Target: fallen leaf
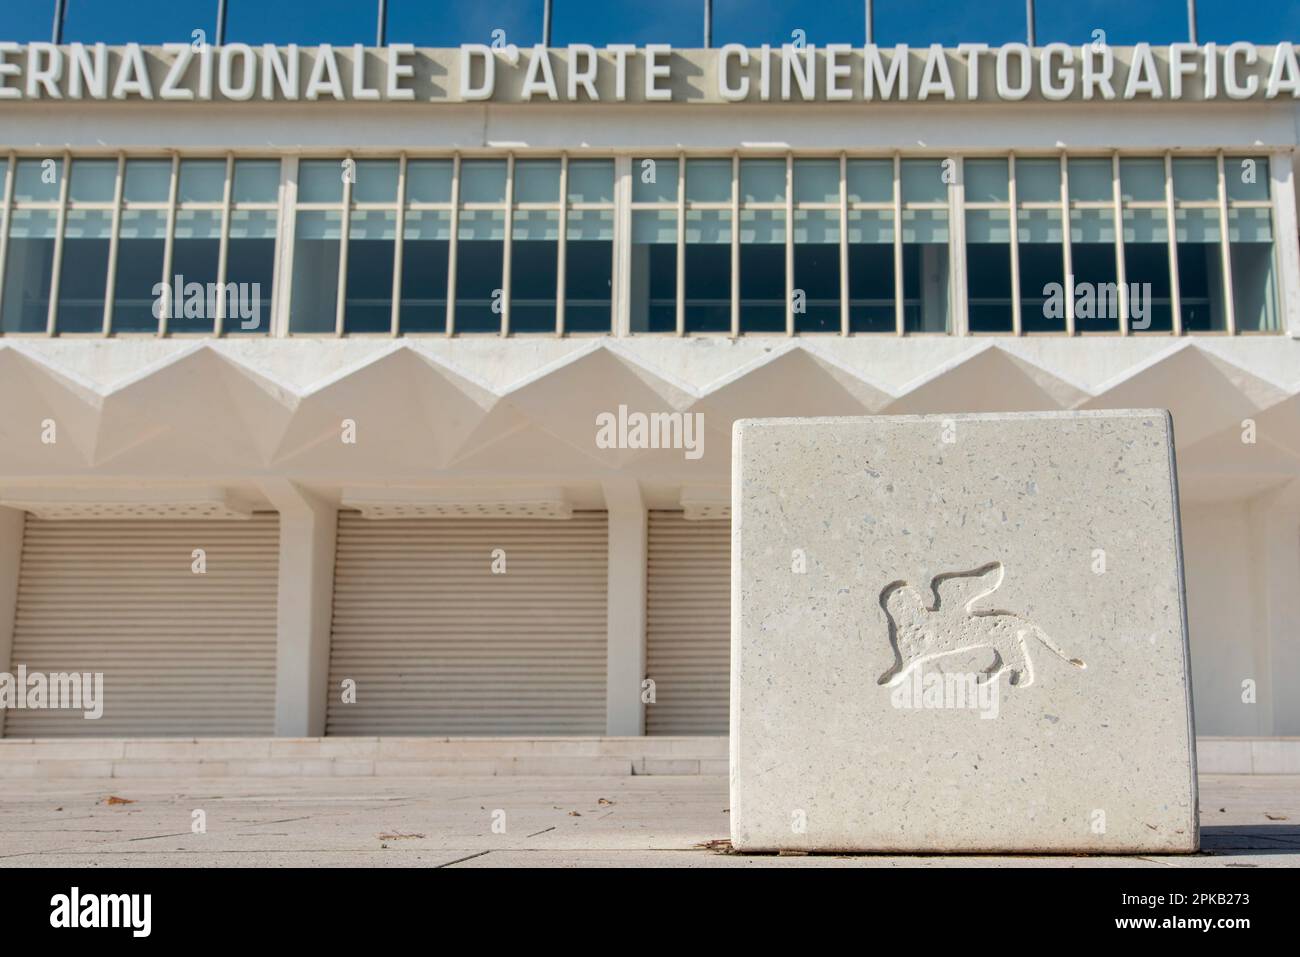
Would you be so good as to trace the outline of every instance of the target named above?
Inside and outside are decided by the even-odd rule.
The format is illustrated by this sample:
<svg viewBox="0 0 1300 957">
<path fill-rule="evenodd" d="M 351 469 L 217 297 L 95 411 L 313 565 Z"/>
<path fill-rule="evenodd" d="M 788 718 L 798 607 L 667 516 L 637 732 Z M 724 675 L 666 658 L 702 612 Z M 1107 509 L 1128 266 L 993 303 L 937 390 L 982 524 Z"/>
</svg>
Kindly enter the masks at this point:
<svg viewBox="0 0 1300 957">
<path fill-rule="evenodd" d="M 136 803 L 134 799 L 128 799 L 113 795 L 109 795 L 102 803 L 112 806 L 113 805 L 124 805 Z"/>
<path fill-rule="evenodd" d="M 575 810 L 570 810 L 568 813 L 569 816 L 579 817 L 582 816 L 580 813 Z"/>
<path fill-rule="evenodd" d="M 1266 812 L 1265 811 L 1265 816 L 1268 820 L 1275 821 L 1285 821 L 1290 819 L 1287 815 L 1276 815 Z"/>
<path fill-rule="evenodd" d="M 384 833 L 377 836 L 382 841 L 408 839 L 422 839 L 426 836 L 421 833 L 406 833 L 395 832 L 391 833 Z"/>
<path fill-rule="evenodd" d="M 695 844 L 694 847 L 715 851 L 721 853 L 732 853 L 732 845 L 730 839 L 714 839 L 704 842 Z"/>
<path fill-rule="evenodd" d="M 601 797 L 597 802 L 599 806 L 612 806 L 615 802 L 607 798 Z"/>
</svg>

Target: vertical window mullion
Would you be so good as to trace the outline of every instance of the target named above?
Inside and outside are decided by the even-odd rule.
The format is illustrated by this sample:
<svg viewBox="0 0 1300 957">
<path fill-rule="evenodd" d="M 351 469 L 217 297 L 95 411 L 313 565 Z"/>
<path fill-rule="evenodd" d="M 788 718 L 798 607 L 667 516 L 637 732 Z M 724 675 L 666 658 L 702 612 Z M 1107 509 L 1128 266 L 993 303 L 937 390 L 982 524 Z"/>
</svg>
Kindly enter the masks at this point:
<svg viewBox="0 0 1300 957">
<path fill-rule="evenodd" d="M 14 181 L 17 171 L 15 156 L 11 153 L 5 159 L 6 172 L 4 193 L 0 200 L 0 311 L 3 310 L 6 265 L 10 214 L 14 189 Z"/>
<path fill-rule="evenodd" d="M 1226 331 L 1229 336 L 1237 333 L 1229 238 L 1229 224 L 1227 208 L 1225 163 L 1223 153 L 1220 149 L 1216 155 L 1218 199 L 1218 208 L 1221 234 L 1220 251 L 1223 277 L 1222 291 L 1225 301 Z"/>
<path fill-rule="evenodd" d="M 630 322 L 631 301 L 630 296 L 631 222 L 631 197 L 633 169 L 631 156 L 623 155 L 615 158 L 615 189 L 614 228 L 615 241 L 613 245 L 611 312 L 611 331 L 615 336 L 631 335 Z"/>
<path fill-rule="evenodd" d="M 1020 285 L 1020 273 L 1018 223 L 1018 201 L 1016 184 L 1015 152 L 1008 154 L 1008 182 L 1009 228 L 1013 336 L 1023 336 L 1023 324 Z"/>
<path fill-rule="evenodd" d="M 173 154 L 172 158 L 168 202 L 162 273 L 162 281 L 165 289 L 169 290 L 169 300 L 160 318 L 157 334 L 160 338 L 168 335 L 170 316 L 177 300 L 177 290 L 173 287 L 171 274 L 174 254 L 174 234 L 175 230 L 179 175 L 179 154 Z"/>
<path fill-rule="evenodd" d="M 1075 294 L 1072 261 L 1071 228 L 1072 228 L 1069 192 L 1068 162 L 1066 154 L 1062 153 L 1059 158 L 1060 166 L 1060 191 L 1062 215 L 1062 244 L 1065 287 L 1064 291 L 1066 312 L 1066 335 L 1073 336 L 1076 332 L 1076 323 L 1074 309 Z"/>
<path fill-rule="evenodd" d="M 228 153 L 226 157 L 226 168 L 223 186 L 221 236 L 218 255 L 217 298 L 213 319 L 213 336 L 222 336 L 226 317 L 228 260 L 228 249 L 231 229 L 234 168 L 234 153 Z"/>
<path fill-rule="evenodd" d="M 686 184 L 686 157 L 684 153 L 678 153 L 678 200 L 676 264 L 676 314 L 677 336 L 685 335 L 685 240 L 686 206 L 685 196 Z"/>
<path fill-rule="evenodd" d="M 1120 311 L 1120 335 L 1125 336 L 1130 335 L 1130 306 L 1129 302 L 1123 229 L 1123 209 L 1119 154 L 1116 152 L 1112 154 L 1112 199 L 1114 206 L 1113 215 L 1115 234 L 1116 273 L 1118 286 L 1118 299 Z"/>
<path fill-rule="evenodd" d="M 894 295 L 896 335 L 902 336 L 905 332 L 905 316 L 903 278 L 902 231 L 903 225 L 901 187 L 901 156 L 896 151 L 893 156 L 894 256 Z"/>
<path fill-rule="evenodd" d="M 114 301 L 116 268 L 120 226 L 124 192 L 125 168 L 125 154 L 119 153 L 117 157 L 117 171 L 114 189 L 114 195 L 105 283 L 105 296 L 102 317 L 102 335 L 109 336 L 111 329 L 111 318 Z"/>
<path fill-rule="evenodd" d="M 395 337 L 399 335 L 400 327 L 400 311 L 403 265 L 404 239 L 404 226 L 406 199 L 407 154 L 403 151 L 399 156 L 396 216 L 395 221 L 394 256 L 390 334 Z"/>
<path fill-rule="evenodd" d="M 842 151 L 839 157 L 839 206 L 840 222 L 839 253 L 840 275 L 839 279 L 841 332 L 841 336 L 848 336 L 850 329 L 850 293 L 848 269 L 848 240 L 847 155 Z"/>
<path fill-rule="evenodd" d="M 785 226 L 785 299 L 786 335 L 794 336 L 795 326 L 793 309 L 794 285 L 794 249 L 793 234 L 794 224 L 793 201 L 793 158 L 791 153 L 786 153 L 785 184 L 786 193 L 785 210 L 786 221 Z M 805 295 L 805 309 L 807 308 Z"/>
<path fill-rule="evenodd" d="M 352 181 L 356 175 L 355 158 L 349 154 L 345 159 L 352 164 L 353 176 L 344 178 L 340 232 L 340 242 L 336 299 L 335 336 L 343 336 L 345 329 L 346 283 L 346 276 L 348 264 L 348 253 L 352 189 Z"/>
<path fill-rule="evenodd" d="M 509 336 L 511 331 L 510 319 L 511 303 L 511 278 L 513 235 L 513 214 L 515 154 L 511 152 L 507 158 L 507 166 L 502 271 L 502 311 L 499 332 L 501 336 Z"/>
<path fill-rule="evenodd" d="M 60 184 L 60 196 L 56 224 L 55 244 L 51 268 L 51 286 L 47 318 L 47 335 L 51 336 L 55 334 L 59 292 L 59 280 L 62 266 L 64 239 L 66 224 L 72 156 L 65 152 L 62 157 L 62 178 Z"/>
<path fill-rule="evenodd" d="M 455 334 L 455 303 L 456 299 L 459 216 L 461 157 L 460 152 L 453 155 L 453 169 L 451 193 L 450 229 L 448 253 L 448 280 L 446 314 L 446 335 L 451 336 Z"/>
<path fill-rule="evenodd" d="M 950 184 L 948 192 L 949 204 L 948 214 L 949 218 L 949 317 L 947 335 L 970 335 L 969 302 L 966 257 L 964 173 L 964 157 L 958 156 L 955 161 L 957 175 L 954 183 Z"/>
<path fill-rule="evenodd" d="M 1174 335 L 1183 335 L 1183 329 L 1181 311 L 1181 298 L 1177 252 L 1176 220 L 1171 153 L 1165 152 L 1164 158 L 1169 266 L 1170 270 L 1172 325 Z"/>
<path fill-rule="evenodd" d="M 273 312 L 270 335 L 279 338 L 289 338 L 289 311 L 291 304 L 291 285 L 294 239 L 296 231 L 296 208 L 299 161 L 296 156 L 283 157 L 280 162 L 280 185 L 277 195 L 277 224 L 273 272 Z M 219 253 L 224 244 L 224 239 L 219 239 Z"/>
<path fill-rule="evenodd" d="M 558 228 L 556 289 L 556 332 L 558 336 L 565 336 L 565 307 L 566 285 L 567 251 L 568 175 L 569 156 L 566 152 L 561 154 L 560 183 L 560 208 Z"/>
<path fill-rule="evenodd" d="M 740 258 L 739 235 L 739 158 L 738 152 L 733 152 L 731 157 L 732 161 L 731 204 L 731 238 L 730 303 L 731 337 L 739 337 L 741 327 L 740 306 Z"/>
</svg>

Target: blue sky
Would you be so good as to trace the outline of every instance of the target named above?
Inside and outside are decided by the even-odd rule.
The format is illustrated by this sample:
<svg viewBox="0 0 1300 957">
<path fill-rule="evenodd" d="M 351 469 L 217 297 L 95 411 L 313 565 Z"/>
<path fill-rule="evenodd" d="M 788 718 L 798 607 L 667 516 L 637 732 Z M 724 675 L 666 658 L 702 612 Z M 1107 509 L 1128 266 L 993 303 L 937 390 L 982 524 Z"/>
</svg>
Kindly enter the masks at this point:
<svg viewBox="0 0 1300 957">
<path fill-rule="evenodd" d="M 553 43 L 667 42 L 682 47 L 701 45 L 703 0 L 554 0 Z M 536 43 L 541 35 L 542 0 L 389 0 L 389 39 L 436 47 L 488 40 L 492 30 L 501 27 L 515 43 Z M 1003 42 L 1024 37 L 1024 0 L 876 0 L 876 36 L 879 43 Z M 228 40 L 249 42 L 350 43 L 375 40 L 376 0 L 228 0 Z M 804 29 L 810 42 L 863 42 L 863 2 L 852 0 L 714 0 L 714 42 L 779 43 L 789 39 L 792 29 Z M 1101 28 L 1110 43 L 1167 42 L 1186 38 L 1186 0 L 1038 0 L 1038 40 L 1083 43 Z M 69 0 L 64 40 L 155 43 L 189 39 L 192 29 L 213 30 L 218 0 Z M 1200 40 L 1271 42 L 1300 39 L 1300 0 L 1199 0 Z M 55 0 L 1 0 L 0 40 L 49 40 Z"/>
</svg>

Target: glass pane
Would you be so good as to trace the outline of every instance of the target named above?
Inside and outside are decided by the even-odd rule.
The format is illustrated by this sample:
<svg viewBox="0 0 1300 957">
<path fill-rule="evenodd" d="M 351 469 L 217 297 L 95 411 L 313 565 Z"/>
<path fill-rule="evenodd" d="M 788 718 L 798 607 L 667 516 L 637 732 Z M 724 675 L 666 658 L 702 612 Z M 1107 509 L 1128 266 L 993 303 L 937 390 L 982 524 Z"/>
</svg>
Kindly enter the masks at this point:
<svg viewBox="0 0 1300 957">
<path fill-rule="evenodd" d="M 406 177 L 407 203 L 449 203 L 451 199 L 453 172 L 453 163 L 449 160 L 409 160 L 407 166 Z"/>
<path fill-rule="evenodd" d="M 552 160 L 517 160 L 514 167 L 514 203 L 538 202 L 549 203 L 558 203 L 560 198 L 560 183 L 561 163 L 559 159 Z"/>
<path fill-rule="evenodd" d="M 281 172 L 280 160 L 237 160 L 234 164 L 234 180 L 232 186 L 232 198 L 235 203 L 273 203 L 278 201 Z"/>
<path fill-rule="evenodd" d="M 450 235 L 450 211 L 408 211 L 405 217 L 404 230 L 401 303 L 399 320 L 401 332 L 446 332 L 446 305 Z M 411 164 L 408 163 L 408 197 L 412 182 L 410 178 Z"/>
<path fill-rule="evenodd" d="M 969 159 L 964 162 L 965 198 L 967 202 L 1006 202 L 1009 198 L 1009 162 L 1005 159 Z"/>
<path fill-rule="evenodd" d="M 611 160 L 570 160 L 568 168 L 568 198 L 570 202 L 613 202 L 614 194 L 614 166 Z"/>
<path fill-rule="evenodd" d="M 343 195 L 343 177 L 345 168 L 340 160 L 304 160 L 299 163 L 298 203 L 341 203 Z"/>
<path fill-rule="evenodd" d="M 611 327 L 613 240 L 613 212 L 601 210 L 570 211 L 567 226 L 565 285 L 565 325 L 568 332 L 599 332 L 609 334 Z"/>
<path fill-rule="evenodd" d="M 892 160 L 848 160 L 846 171 L 846 184 L 849 202 L 878 203 L 893 203 L 894 177 Z"/>
<path fill-rule="evenodd" d="M 554 333 L 557 327 L 556 306 L 558 259 L 559 211 L 516 211 L 512 227 L 511 330 L 518 333 Z M 558 177 L 555 191 L 558 198 Z"/>
<path fill-rule="evenodd" d="M 676 330 L 676 263 L 677 213 L 670 210 L 634 211 L 632 215 L 632 240 L 630 278 L 631 328 L 632 332 L 671 332 Z"/>
<path fill-rule="evenodd" d="M 466 160 L 461 163 L 460 176 L 460 203 L 487 202 L 504 203 L 505 193 L 507 165 L 505 160 Z"/>
<path fill-rule="evenodd" d="M 204 203 L 219 203 L 223 201 L 226 164 L 225 160 L 183 160 L 180 165 L 180 176 L 178 188 L 178 200 L 183 203 L 187 202 Z"/>
<path fill-rule="evenodd" d="M 1071 257 L 1075 286 L 1073 293 L 1075 304 L 1075 327 L 1078 332 L 1118 332 L 1120 315 L 1114 221 L 1113 213 L 1102 210 L 1072 210 L 1071 215 Z"/>
<path fill-rule="evenodd" d="M 742 202 L 784 202 L 786 191 L 786 163 L 784 159 L 756 159 L 740 161 L 740 198 Z"/>
<path fill-rule="evenodd" d="M 948 184 L 944 180 L 945 171 L 943 160 L 933 159 L 902 160 L 901 169 L 901 179 L 902 199 L 903 203 L 945 203 L 948 199 Z"/>
<path fill-rule="evenodd" d="M 840 194 L 840 163 L 835 159 L 794 160 L 793 176 L 794 202 L 799 203 L 809 202 L 816 203 L 839 203 Z"/>
<path fill-rule="evenodd" d="M 677 198 L 678 174 L 678 161 L 674 159 L 662 159 L 642 158 L 633 160 L 633 202 L 675 202 Z"/>
<path fill-rule="evenodd" d="M 1212 201 L 1218 199 L 1218 177 L 1216 160 L 1209 158 L 1174 158 L 1172 162 L 1173 168 L 1173 182 L 1175 199 L 1181 201 Z"/>
<path fill-rule="evenodd" d="M 209 295 L 209 283 L 214 290 L 218 280 L 221 222 L 221 211 L 181 209 L 176 212 L 174 232 L 171 276 L 166 278 L 172 298 L 167 326 L 170 331 L 181 333 L 211 333 L 215 327 L 216 308 L 213 295 Z"/>
<path fill-rule="evenodd" d="M 1163 158 L 1125 158 L 1120 161 L 1121 192 L 1123 201 L 1162 201 L 1166 200 L 1165 189 L 1165 171 Z"/>
<path fill-rule="evenodd" d="M 57 202 L 60 197 L 59 177 L 63 176 L 63 163 L 59 160 L 24 159 L 17 162 L 16 167 L 13 198 L 16 203 L 31 202 Z"/>
<path fill-rule="evenodd" d="M 685 318 L 687 332 L 730 332 L 731 270 L 731 213 L 724 210 L 692 210 L 687 213 L 685 228 Z M 688 178 L 691 167 L 688 163 Z"/>
<path fill-rule="evenodd" d="M 300 211 L 296 217 L 290 324 L 291 331 L 297 333 L 329 333 L 335 331 L 340 241 L 342 216 L 339 211 Z"/>
<path fill-rule="evenodd" d="M 969 210 L 966 215 L 966 268 L 969 328 L 974 333 L 1010 332 L 1014 327 L 1012 299 L 1010 225 L 1009 210 Z"/>
<path fill-rule="evenodd" d="M 1061 197 L 1060 184 L 1060 162 L 1056 159 L 1037 158 L 1039 159 L 1017 159 L 1015 169 L 1018 202 L 1060 202 Z"/>
<path fill-rule="evenodd" d="M 1059 209 L 1018 210 L 1018 247 L 1022 328 L 1026 332 L 1062 332 L 1066 329 L 1064 260 L 1062 219 Z M 1017 162 L 1017 174 L 1019 178 L 1022 164 Z"/>
<path fill-rule="evenodd" d="M 504 210 L 464 211 L 460 217 L 458 232 L 455 315 L 455 328 L 458 333 L 500 333 L 501 325 L 505 224 Z"/>
<path fill-rule="evenodd" d="M 908 224 L 905 221 L 903 233 L 903 268 L 904 318 L 905 330 L 911 332 L 946 332 L 948 328 L 949 302 L 949 256 L 945 222 L 942 242 L 919 237 L 938 235 L 933 231 L 919 231 L 915 242 L 908 239 Z"/>
<path fill-rule="evenodd" d="M 1106 158 L 1072 158 L 1068 161 L 1069 197 L 1073 201 L 1113 202 L 1112 160 Z"/>
<path fill-rule="evenodd" d="M 786 328 L 786 303 L 785 210 L 743 210 L 740 215 L 740 323 L 742 332 L 784 332 Z"/>
<path fill-rule="evenodd" d="M 269 334 L 272 297 L 278 215 L 275 210 L 233 210 L 230 215 L 230 233 L 227 245 L 227 303 L 222 331 L 227 335 L 239 333 L 256 334 Z M 330 274 L 337 278 L 337 259 Z M 237 293 L 233 298 L 228 295 L 231 288 Z M 335 291 L 330 298 L 329 309 L 333 304 Z"/>
<path fill-rule="evenodd" d="M 0 307 L 0 330 L 9 333 L 41 333 L 46 332 L 54 253 L 57 233 L 57 213 L 53 210 L 29 210 L 15 209 L 10 212 L 9 236 L 5 269 L 4 297 Z"/>
<path fill-rule="evenodd" d="M 121 213 L 112 316 L 112 330 L 119 333 L 136 332 L 156 332 L 165 300 L 160 296 L 162 279 L 166 229 L 166 212 L 162 210 L 126 210 Z M 157 316 L 154 303 L 158 303 Z"/>
<path fill-rule="evenodd" d="M 1218 209 L 1175 209 L 1176 251 L 1183 327 L 1187 331 L 1220 331 L 1226 329 L 1225 297 L 1223 289 L 1221 239 L 1222 232 Z"/>
<path fill-rule="evenodd" d="M 1275 258 L 1272 237 L 1270 210 L 1265 207 L 1229 210 L 1229 234 L 1235 320 L 1238 331 L 1279 331 L 1280 323 L 1274 267 Z"/>
<path fill-rule="evenodd" d="M 129 202 L 167 203 L 169 199 L 172 163 L 168 160 L 127 160 L 124 187 L 124 201 Z"/>
<path fill-rule="evenodd" d="M 1236 201 L 1266 201 L 1270 198 L 1268 158 L 1260 156 L 1251 158 L 1233 157 L 1225 157 L 1225 186 L 1228 199 Z"/>
<path fill-rule="evenodd" d="M 117 173 L 117 160 L 85 160 L 79 159 L 72 162 L 69 199 L 74 202 L 112 202 L 115 197 L 115 189 Z"/>
<path fill-rule="evenodd" d="M 841 329 L 840 304 L 840 231 L 838 210 L 796 210 L 794 226 L 794 297 L 792 305 L 796 330 L 800 332 L 826 332 L 839 333 Z M 835 176 L 838 182 L 838 162 Z"/>
<path fill-rule="evenodd" d="M 732 194 L 732 163 L 730 159 L 695 159 L 687 161 L 686 174 L 686 200 L 698 202 L 730 202 Z"/>
<path fill-rule="evenodd" d="M 112 220 L 112 212 L 105 210 L 69 210 L 65 224 L 62 266 L 59 281 L 59 298 L 55 330 L 62 333 L 102 332 L 103 328 L 103 313 Z"/>
<path fill-rule="evenodd" d="M 356 178 L 352 188 L 351 198 L 353 203 L 396 203 L 398 182 L 399 166 L 397 160 L 361 160 L 356 162 Z"/>
<path fill-rule="evenodd" d="M 1170 281 L 1167 216 L 1164 209 L 1125 210 L 1124 217 L 1124 250 L 1126 281 L 1129 288 L 1129 328 L 1135 332 L 1155 332 L 1166 333 L 1172 330 L 1171 285 Z"/>
<path fill-rule="evenodd" d="M 895 301 L 894 219 L 892 210 L 850 210 L 848 232 L 850 315 L 850 331 L 855 332 L 896 332 Z"/>
<path fill-rule="evenodd" d="M 352 212 L 349 225 L 349 240 L 344 312 L 344 330 L 349 333 L 390 333 L 392 328 L 391 308 L 396 229 L 396 212 L 376 210 L 357 210 Z M 394 179 L 392 195 L 396 196 L 396 183 Z M 363 175 L 358 169 L 358 184 Z"/>
</svg>

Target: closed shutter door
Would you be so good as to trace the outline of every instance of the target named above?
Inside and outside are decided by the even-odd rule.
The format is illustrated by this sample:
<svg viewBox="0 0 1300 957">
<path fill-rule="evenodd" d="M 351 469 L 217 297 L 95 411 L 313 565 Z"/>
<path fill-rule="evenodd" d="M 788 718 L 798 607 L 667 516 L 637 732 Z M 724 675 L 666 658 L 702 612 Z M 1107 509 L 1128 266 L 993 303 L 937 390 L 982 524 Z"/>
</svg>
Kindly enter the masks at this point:
<svg viewBox="0 0 1300 957">
<path fill-rule="evenodd" d="M 647 676 L 655 681 L 656 702 L 646 706 L 647 734 L 711 735 L 728 733 L 730 653 L 730 524 L 727 520 L 687 521 L 679 511 L 650 511 L 649 516 L 647 595 Z"/>
<path fill-rule="evenodd" d="M 607 521 L 605 512 L 576 512 L 570 520 L 449 518 L 369 520 L 347 511 L 339 515 L 327 733 L 337 735 L 473 735 L 602 734 L 605 730 Z M 356 682 L 356 703 L 344 704 L 341 688 L 347 678 Z M 505 574 L 493 574 L 493 551 L 504 552 Z"/>
<path fill-rule="evenodd" d="M 271 734 L 274 729 L 278 524 L 275 514 L 259 514 L 247 521 L 177 520 L 42 520 L 27 516 L 23 541 L 11 673 L 23 664 L 30 673 L 102 672 L 104 709 L 100 720 L 85 720 L 80 710 L 8 710 L 4 725 L 5 737 L 102 736 L 235 736 Z M 192 571 L 194 549 L 205 550 L 206 574 Z"/>
</svg>

